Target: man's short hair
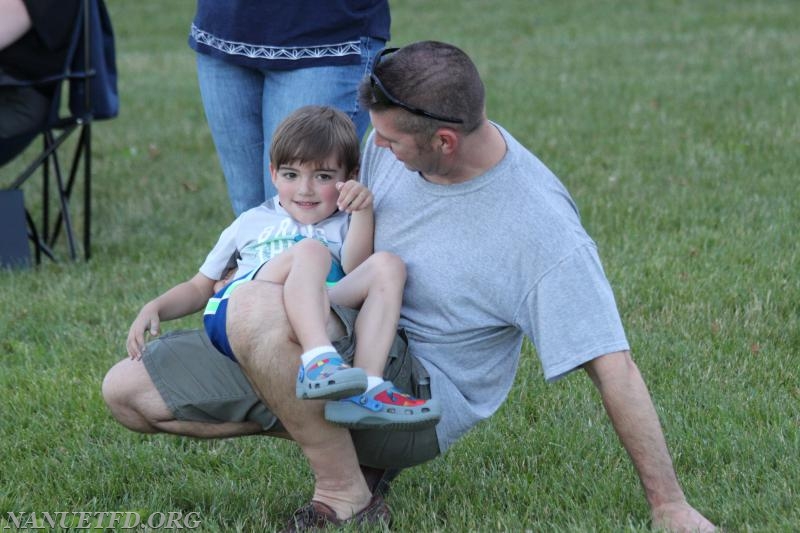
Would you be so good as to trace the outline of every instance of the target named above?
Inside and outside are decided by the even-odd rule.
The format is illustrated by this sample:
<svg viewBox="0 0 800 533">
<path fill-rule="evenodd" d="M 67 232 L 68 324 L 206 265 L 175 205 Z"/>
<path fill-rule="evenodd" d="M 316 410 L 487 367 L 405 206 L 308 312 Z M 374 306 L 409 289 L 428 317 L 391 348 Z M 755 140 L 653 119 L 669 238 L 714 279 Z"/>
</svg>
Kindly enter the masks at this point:
<svg viewBox="0 0 800 533">
<path fill-rule="evenodd" d="M 344 169 L 348 177 L 359 166 L 360 144 L 353 121 L 343 112 L 328 106 L 305 106 L 296 110 L 283 120 L 274 133 L 270 150 L 270 160 L 274 167 L 297 162 L 306 163 L 324 164 L 332 157 L 336 159 L 337 164 Z"/>
<path fill-rule="evenodd" d="M 445 125 L 468 133 L 474 131 L 481 123 L 484 117 L 485 89 L 475 64 L 462 50 L 450 44 L 434 41 L 422 41 L 405 46 L 383 58 L 374 68 L 373 73 L 394 98 L 408 105 L 440 116 L 457 118 L 464 121 L 460 124 L 440 121 L 405 111 L 398 115 L 397 127 L 406 132 L 416 134 L 433 133 L 438 128 Z M 377 95 L 370 78 L 364 78 L 359 89 L 360 104 L 365 108 L 379 112 L 396 106 Z"/>
</svg>

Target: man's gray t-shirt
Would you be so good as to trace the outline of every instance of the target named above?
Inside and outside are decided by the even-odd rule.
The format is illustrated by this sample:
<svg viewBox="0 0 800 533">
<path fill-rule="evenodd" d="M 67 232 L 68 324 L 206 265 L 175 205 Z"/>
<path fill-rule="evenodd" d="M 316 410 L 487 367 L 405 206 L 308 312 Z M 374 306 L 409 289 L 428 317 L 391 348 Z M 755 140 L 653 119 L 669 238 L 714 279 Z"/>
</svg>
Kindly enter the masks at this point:
<svg viewBox="0 0 800 533">
<path fill-rule="evenodd" d="M 433 394 L 445 407 L 437 431 L 441 452 L 477 423 L 493 414 L 508 396 L 518 364 L 524 335 L 533 340 L 547 380 L 553 380 L 599 356 L 629 348 L 613 296 L 593 242 L 582 226 L 573 200 L 555 175 L 507 132 L 498 126 L 507 144 L 507 154 L 493 169 L 469 181 L 451 185 L 438 185 L 427 181 L 417 172 L 410 171 L 387 149 L 376 147 L 371 136 L 362 159 L 361 181 L 373 191 L 376 218 L 374 250 L 394 252 L 406 262 L 408 275 L 400 321 L 408 336 L 410 349 L 430 374 Z"/>
</svg>

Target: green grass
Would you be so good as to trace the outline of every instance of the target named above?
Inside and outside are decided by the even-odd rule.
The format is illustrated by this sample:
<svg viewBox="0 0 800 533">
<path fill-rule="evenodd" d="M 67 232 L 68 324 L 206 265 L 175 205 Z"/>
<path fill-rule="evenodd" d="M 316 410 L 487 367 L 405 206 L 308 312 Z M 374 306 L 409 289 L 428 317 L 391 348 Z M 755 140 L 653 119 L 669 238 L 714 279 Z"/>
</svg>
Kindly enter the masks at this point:
<svg viewBox="0 0 800 533">
<path fill-rule="evenodd" d="M 474 57 L 487 83 L 487 112 L 533 150 L 567 185 L 581 209 L 584 224 L 598 243 L 638 363 L 652 391 L 681 480 L 691 502 L 727 531 L 795 531 L 800 529 L 800 256 L 798 252 L 800 140 L 800 13 L 794 1 L 505 1 L 393 2 L 393 44 L 431 38 L 457 43 Z M 99 395 L 103 374 L 123 353 L 129 323 L 146 300 L 193 273 L 231 216 L 224 184 L 204 118 L 186 38 L 194 2 L 109 2 L 116 32 L 122 109 L 119 117 L 94 128 L 94 258 L 88 263 L 45 264 L 29 271 L 0 274 L 0 519 L 10 511 L 199 511 L 203 531 L 272 530 L 311 495 L 311 473 L 293 444 L 261 438 L 207 441 L 129 433 L 111 419 Z M 389 498 L 398 531 L 646 531 L 649 515 L 639 484 L 588 379 L 580 373 L 546 386 L 533 350 L 528 345 L 507 404 L 443 457 L 400 476 Z M 167 327 L 196 327 L 198 316 Z M 35 185 L 25 188 L 28 201 L 35 206 Z M 0 169 L 4 183 L 17 166 Z"/>
</svg>

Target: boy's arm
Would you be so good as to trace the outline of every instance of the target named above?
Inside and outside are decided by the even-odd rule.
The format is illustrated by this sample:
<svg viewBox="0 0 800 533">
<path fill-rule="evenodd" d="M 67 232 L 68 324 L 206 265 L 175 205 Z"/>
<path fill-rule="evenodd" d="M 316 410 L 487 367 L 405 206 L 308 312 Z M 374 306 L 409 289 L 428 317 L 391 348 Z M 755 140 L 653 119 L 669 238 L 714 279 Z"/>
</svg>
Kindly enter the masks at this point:
<svg viewBox="0 0 800 533">
<path fill-rule="evenodd" d="M 347 181 L 338 186 L 340 193 L 338 204 L 340 210 L 351 213 L 350 225 L 342 249 L 342 267 L 345 273 L 349 273 L 364 261 L 373 253 L 374 241 L 374 216 L 371 192 L 363 185 L 355 181 Z"/>
<path fill-rule="evenodd" d="M 342 267 L 345 273 L 349 273 L 369 257 L 373 252 L 374 226 L 374 220 L 373 211 L 370 206 L 369 208 L 354 212 L 351 216 L 350 226 L 342 249 Z"/>
<path fill-rule="evenodd" d="M 215 281 L 199 273 L 188 281 L 181 283 L 144 305 L 130 327 L 127 342 L 128 355 L 133 359 L 140 359 L 145 345 L 145 333 L 155 336 L 160 333 L 160 322 L 182 317 L 202 309 L 213 294 L 213 287 Z"/>
</svg>

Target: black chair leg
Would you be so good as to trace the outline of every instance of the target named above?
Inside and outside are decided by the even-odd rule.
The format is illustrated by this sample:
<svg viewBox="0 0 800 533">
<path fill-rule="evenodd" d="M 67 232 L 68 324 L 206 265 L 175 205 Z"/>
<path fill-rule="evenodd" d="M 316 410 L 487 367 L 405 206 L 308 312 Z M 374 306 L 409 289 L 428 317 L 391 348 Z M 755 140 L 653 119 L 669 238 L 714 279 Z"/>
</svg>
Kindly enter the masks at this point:
<svg viewBox="0 0 800 533">
<path fill-rule="evenodd" d="M 77 256 L 73 230 L 66 191 L 63 175 L 56 152 L 53 152 L 52 157 L 61 212 L 60 217 L 63 222 L 67 236 L 69 253 L 72 260 L 76 260 Z M 48 131 L 46 134 L 50 143 L 52 144 L 52 134 Z M 49 244 L 53 246 L 56 234 L 55 232 Z"/>
<path fill-rule="evenodd" d="M 84 165 L 84 178 L 85 182 L 84 203 L 84 208 L 90 208 L 86 203 L 86 195 L 89 188 L 88 180 L 90 175 L 90 172 L 87 161 L 90 161 L 90 147 L 87 141 L 90 140 L 90 135 L 87 135 L 86 128 L 90 125 L 87 123 L 82 126 L 78 137 L 78 141 L 72 159 L 72 163 L 69 174 L 69 178 L 66 184 L 65 195 L 67 199 L 71 198 L 74 185 L 78 175 L 78 168 L 82 160 Z M 63 213 L 59 213 L 59 215 L 55 220 L 52 236 L 49 243 L 53 245 L 59 236 L 62 227 Z M 86 239 L 87 224 L 84 229 L 84 254 L 88 260 L 88 256 L 86 253 L 88 241 Z M 84 218 L 85 224 L 89 212 L 85 210 Z"/>
<path fill-rule="evenodd" d="M 89 261 L 91 253 L 91 213 L 92 209 L 91 202 L 91 130 L 92 125 L 90 121 L 85 124 L 82 132 L 84 148 L 84 252 L 85 260 Z"/>
<path fill-rule="evenodd" d="M 49 259 L 55 262 L 56 260 L 55 256 L 52 250 L 40 236 L 32 217 L 27 209 L 25 211 L 28 228 L 29 239 L 34 243 L 35 255 L 35 261 L 37 265 L 41 264 L 41 256 L 43 252 Z"/>
</svg>

